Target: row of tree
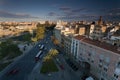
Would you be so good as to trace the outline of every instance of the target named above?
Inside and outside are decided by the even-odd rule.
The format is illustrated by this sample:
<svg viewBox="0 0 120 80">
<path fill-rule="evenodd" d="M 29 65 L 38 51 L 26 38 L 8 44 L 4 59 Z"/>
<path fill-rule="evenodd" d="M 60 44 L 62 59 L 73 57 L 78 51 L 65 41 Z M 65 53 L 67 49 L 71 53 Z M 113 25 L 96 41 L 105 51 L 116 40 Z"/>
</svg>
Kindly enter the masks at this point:
<svg viewBox="0 0 120 80">
<path fill-rule="evenodd" d="M 51 49 L 47 55 L 47 57 L 46 55 L 43 59 L 44 62 L 48 61 L 54 57 L 56 57 L 58 54 L 59 53 L 58 50 L 54 49 Z"/>
<path fill-rule="evenodd" d="M 10 40 L 3 42 L 0 43 L 0 59 L 2 59 L 6 57 L 7 59 L 16 57 L 17 56 L 23 53 L 19 50 L 19 49 L 17 45 L 18 44 L 15 44 Z"/>
<path fill-rule="evenodd" d="M 57 24 L 49 24 L 49 22 L 44 23 L 46 24 L 42 24 L 38 23 L 37 25 L 36 34 L 34 38 L 32 38 L 32 41 L 37 41 L 43 39 L 45 35 L 45 31 L 46 32 L 49 30 L 53 30 L 56 25 Z"/>
<path fill-rule="evenodd" d="M 45 34 L 45 25 L 38 23 L 37 25 L 36 34 L 34 38 L 32 38 L 32 41 L 37 41 L 43 39 Z"/>
<path fill-rule="evenodd" d="M 59 45 L 61 43 L 53 36 L 51 36 L 51 39 L 55 45 Z"/>
</svg>

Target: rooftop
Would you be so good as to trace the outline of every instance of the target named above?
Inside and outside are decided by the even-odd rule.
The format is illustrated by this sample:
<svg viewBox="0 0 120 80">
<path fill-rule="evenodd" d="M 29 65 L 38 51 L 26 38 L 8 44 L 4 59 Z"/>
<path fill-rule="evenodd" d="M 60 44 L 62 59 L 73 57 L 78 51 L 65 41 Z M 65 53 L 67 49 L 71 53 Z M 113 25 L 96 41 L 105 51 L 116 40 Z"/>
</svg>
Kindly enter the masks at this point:
<svg viewBox="0 0 120 80">
<path fill-rule="evenodd" d="M 116 53 L 120 54 L 120 51 L 118 51 L 118 47 L 116 46 L 114 46 L 110 44 L 96 40 L 92 40 L 83 36 L 79 36 L 81 35 L 77 36 L 76 35 L 75 39 L 85 42 L 89 44 L 91 44 L 98 47 L 111 51 Z"/>
</svg>

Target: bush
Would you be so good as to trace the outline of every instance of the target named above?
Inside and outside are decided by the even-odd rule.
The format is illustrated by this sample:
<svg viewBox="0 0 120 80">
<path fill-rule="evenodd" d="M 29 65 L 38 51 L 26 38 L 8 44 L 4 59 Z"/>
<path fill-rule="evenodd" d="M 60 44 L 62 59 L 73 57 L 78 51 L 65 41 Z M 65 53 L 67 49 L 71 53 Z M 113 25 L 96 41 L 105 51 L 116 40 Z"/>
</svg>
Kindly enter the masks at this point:
<svg viewBox="0 0 120 80">
<path fill-rule="evenodd" d="M 8 62 L 6 63 L 0 64 L 0 72 L 2 70 L 12 62 Z"/>
<path fill-rule="evenodd" d="M 56 72 L 58 71 L 58 69 L 53 60 L 54 59 L 49 59 L 49 61 L 47 61 L 43 62 L 42 68 L 41 68 L 40 72 L 43 73 Z"/>
<path fill-rule="evenodd" d="M 18 44 L 14 44 L 11 42 L 9 42 L 5 41 L 7 42 L 2 42 L 0 45 L 0 52 L 1 54 L 0 55 L 1 59 L 5 57 L 11 58 L 10 59 L 15 57 L 21 54 L 22 53 L 19 49 L 17 45 Z"/>
</svg>

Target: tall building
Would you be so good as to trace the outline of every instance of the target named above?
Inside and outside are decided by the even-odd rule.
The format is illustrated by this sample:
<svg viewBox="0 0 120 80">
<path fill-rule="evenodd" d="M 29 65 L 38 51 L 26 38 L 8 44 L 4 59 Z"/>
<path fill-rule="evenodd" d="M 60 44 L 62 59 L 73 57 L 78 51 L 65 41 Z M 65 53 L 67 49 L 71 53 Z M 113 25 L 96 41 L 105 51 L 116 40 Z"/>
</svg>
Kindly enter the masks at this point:
<svg viewBox="0 0 120 80">
<path fill-rule="evenodd" d="M 106 30 L 107 26 L 104 24 L 103 23 L 101 15 L 99 21 L 98 19 L 98 24 L 96 24 L 93 26 L 91 26 L 90 31 L 91 29 L 90 34 L 91 32 L 90 37 L 91 39 L 100 40 L 102 39 Z"/>
<path fill-rule="evenodd" d="M 101 15 L 98 21 L 98 25 L 102 25 L 103 24 L 102 17 Z"/>
<path fill-rule="evenodd" d="M 77 36 L 72 39 L 71 49 L 71 53 L 74 57 L 76 60 L 77 61 L 80 63 L 82 61 L 87 62 L 89 63 L 91 67 L 90 72 L 91 73 L 101 80 L 120 80 L 120 49 L 119 47 L 108 44 L 107 43 L 94 40 L 92 40 L 83 36 Z"/>
</svg>

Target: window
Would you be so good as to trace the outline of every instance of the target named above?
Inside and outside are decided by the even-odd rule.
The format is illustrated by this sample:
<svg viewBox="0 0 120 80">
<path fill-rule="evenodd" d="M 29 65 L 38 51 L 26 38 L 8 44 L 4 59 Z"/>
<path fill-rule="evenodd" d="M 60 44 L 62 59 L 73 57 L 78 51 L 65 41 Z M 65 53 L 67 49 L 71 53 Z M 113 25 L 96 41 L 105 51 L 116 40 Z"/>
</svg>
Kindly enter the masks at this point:
<svg viewBox="0 0 120 80">
<path fill-rule="evenodd" d="M 106 57 L 105 60 L 105 65 L 108 66 L 109 66 L 110 62 L 110 58 L 108 57 Z"/>
<path fill-rule="evenodd" d="M 102 68 L 103 60 L 104 59 L 100 59 L 99 62 L 99 67 Z"/>
<path fill-rule="evenodd" d="M 99 63 L 100 62 L 102 64 L 104 59 L 104 55 L 100 55 Z"/>
<path fill-rule="evenodd" d="M 91 53 L 88 53 L 88 56 L 91 56 Z"/>
<path fill-rule="evenodd" d="M 102 64 L 99 64 L 99 67 L 102 68 Z"/>
<path fill-rule="evenodd" d="M 103 78 L 101 78 L 101 80 L 106 80 Z"/>
<path fill-rule="evenodd" d="M 104 71 L 107 72 L 108 68 L 104 67 Z"/>
<path fill-rule="evenodd" d="M 99 62 L 103 62 L 102 58 L 101 60 L 100 58 Z"/>
<path fill-rule="evenodd" d="M 90 58 L 88 58 L 88 61 L 90 61 Z"/>
<path fill-rule="evenodd" d="M 78 45 L 76 42 L 76 47 Z"/>
<path fill-rule="evenodd" d="M 82 55 L 82 53 L 79 54 Z"/>
<path fill-rule="evenodd" d="M 91 60 L 92 63 L 94 63 L 94 60 Z"/>
<path fill-rule="evenodd" d="M 91 63 L 94 63 L 94 57 L 91 57 Z"/>
<path fill-rule="evenodd" d="M 117 63 L 117 67 L 120 68 L 120 61 Z"/>
<path fill-rule="evenodd" d="M 114 74 L 114 78 L 118 79 L 118 75 L 116 74 Z"/>
</svg>

